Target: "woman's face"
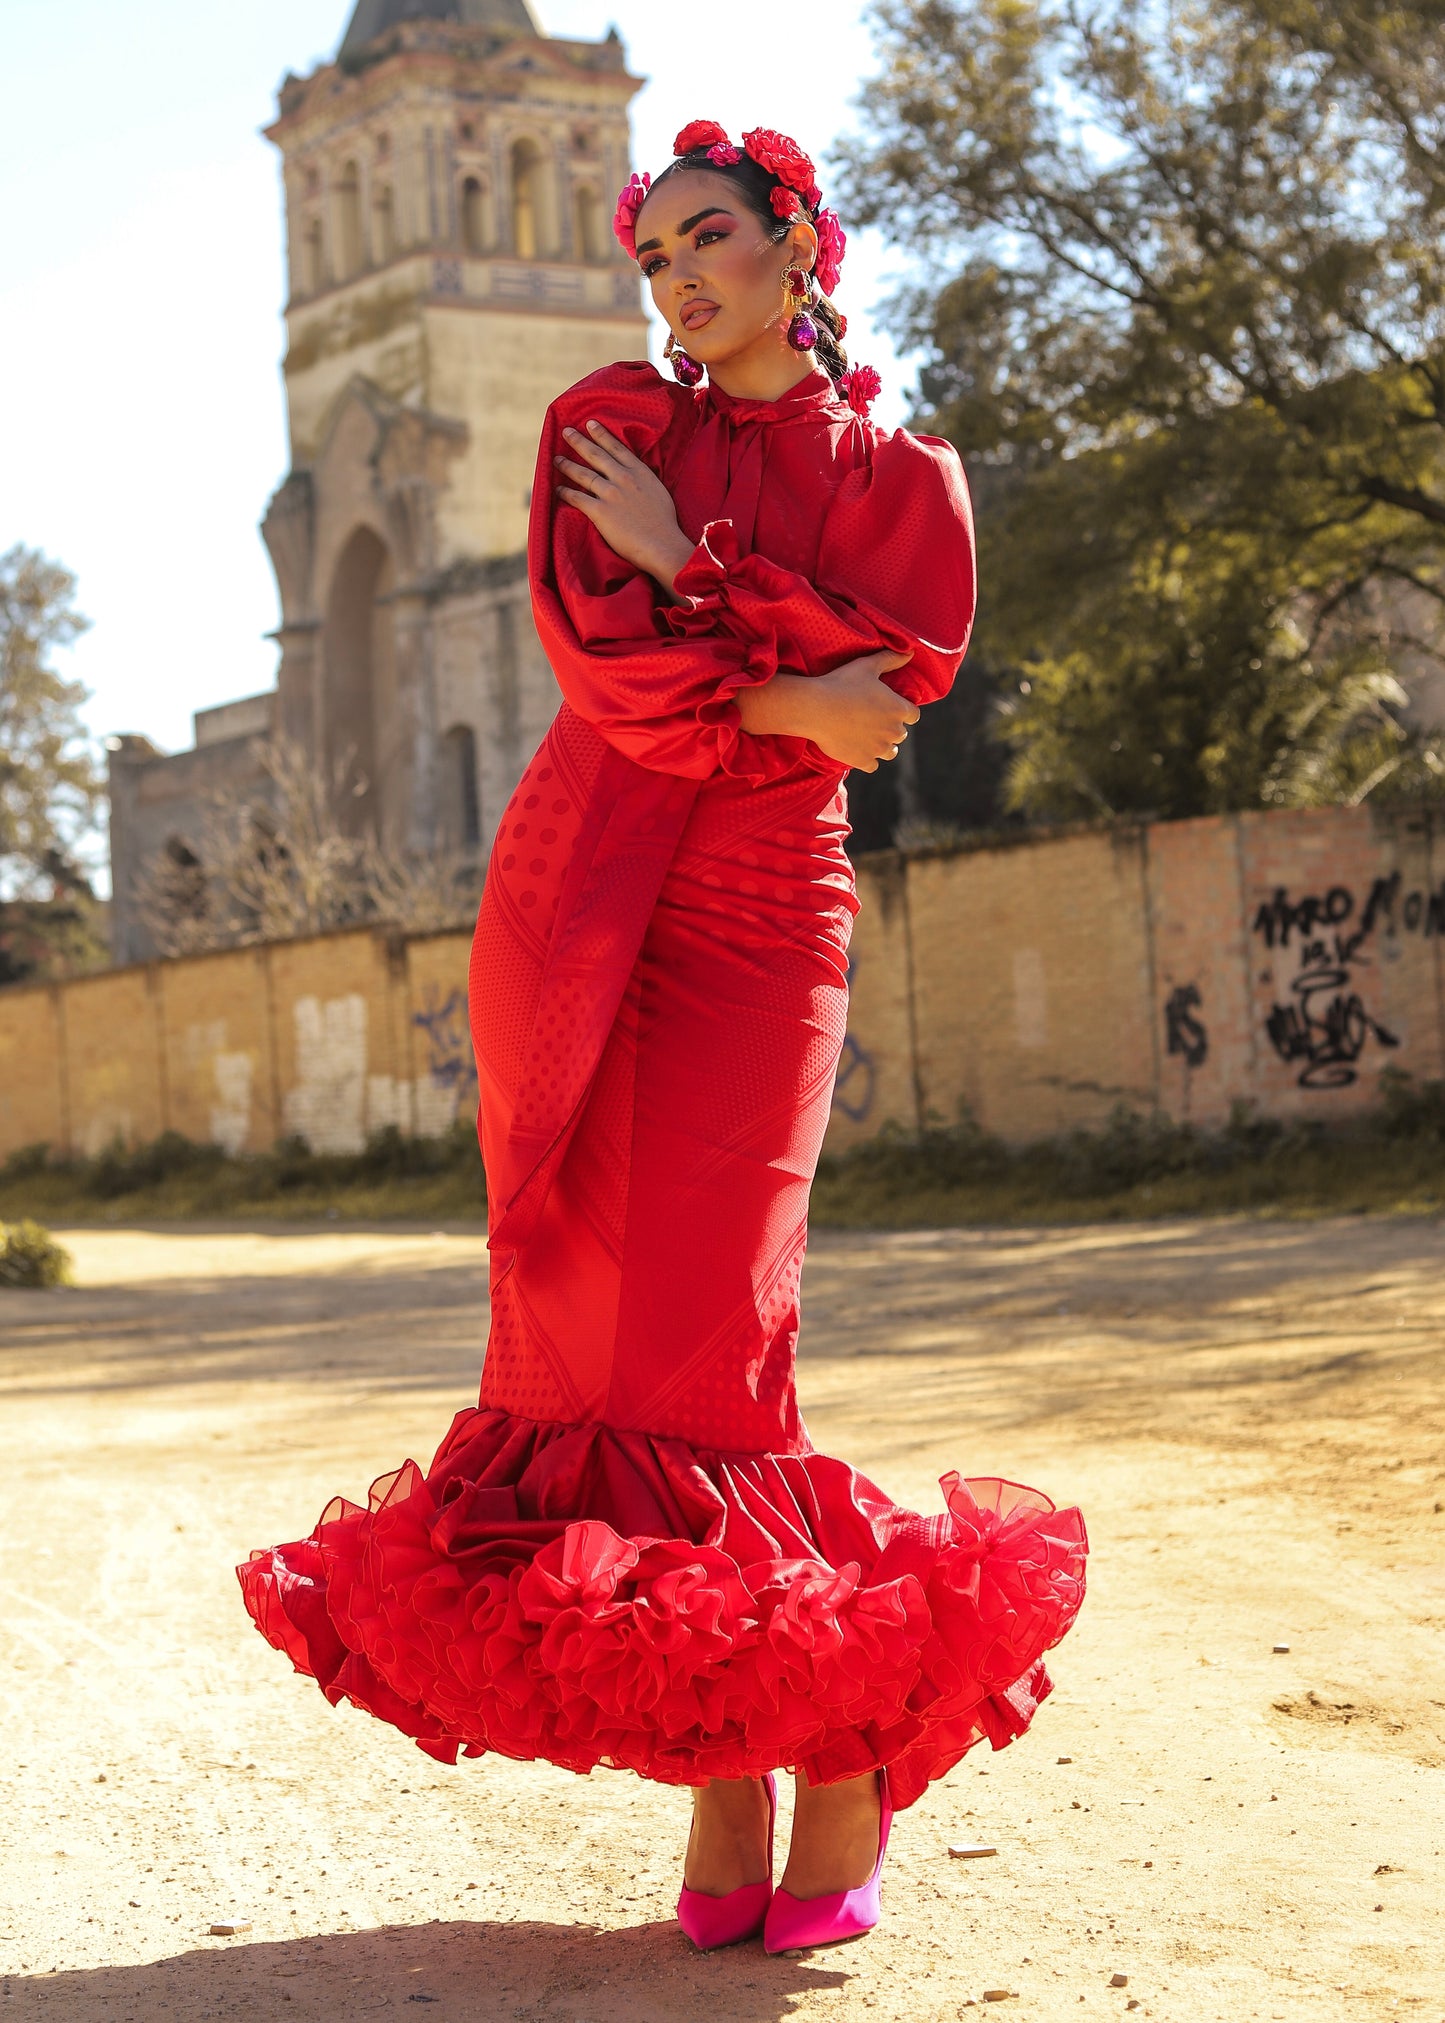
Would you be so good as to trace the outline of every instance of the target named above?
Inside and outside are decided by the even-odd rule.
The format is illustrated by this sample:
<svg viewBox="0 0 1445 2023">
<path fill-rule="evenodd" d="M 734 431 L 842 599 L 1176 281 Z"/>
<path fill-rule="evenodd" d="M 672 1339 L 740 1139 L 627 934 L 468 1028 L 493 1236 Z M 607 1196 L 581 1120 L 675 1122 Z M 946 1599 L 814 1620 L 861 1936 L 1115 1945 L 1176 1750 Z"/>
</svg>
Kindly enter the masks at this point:
<svg viewBox="0 0 1445 2023">
<path fill-rule="evenodd" d="M 786 238 L 773 242 L 727 176 L 691 170 L 669 177 L 646 199 L 636 219 L 637 259 L 655 303 L 683 350 L 710 369 L 758 350 L 786 349 L 787 309 L 783 276 L 791 266 L 811 272 L 817 253 L 816 233 L 805 219 L 794 224 Z"/>
</svg>

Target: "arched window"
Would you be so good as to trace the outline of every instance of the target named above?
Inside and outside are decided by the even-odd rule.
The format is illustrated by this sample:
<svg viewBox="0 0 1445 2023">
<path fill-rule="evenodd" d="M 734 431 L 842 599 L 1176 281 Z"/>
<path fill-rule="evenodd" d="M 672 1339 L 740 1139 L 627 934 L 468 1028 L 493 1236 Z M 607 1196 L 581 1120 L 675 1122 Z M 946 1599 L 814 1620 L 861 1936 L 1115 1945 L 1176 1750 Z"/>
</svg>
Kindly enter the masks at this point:
<svg viewBox="0 0 1445 2023">
<path fill-rule="evenodd" d="M 460 204 L 462 239 L 465 252 L 474 257 L 482 255 L 487 249 L 485 203 L 482 185 L 476 176 L 467 176 L 462 185 Z"/>
<path fill-rule="evenodd" d="M 475 849 L 480 843 L 481 830 L 475 734 L 469 725 L 456 725 L 447 731 L 442 742 L 441 816 L 445 843 L 452 849 Z"/>
<path fill-rule="evenodd" d="M 605 256 L 602 229 L 602 211 L 597 191 L 589 185 L 582 185 L 576 190 L 574 202 L 576 254 L 579 259 L 588 262 L 600 262 Z"/>
<path fill-rule="evenodd" d="M 323 234 L 321 222 L 318 218 L 312 218 L 305 226 L 302 243 L 301 276 L 301 286 L 304 293 L 310 295 L 317 293 L 323 285 Z"/>
<path fill-rule="evenodd" d="M 337 263 L 340 279 L 350 278 L 360 270 L 362 259 L 360 184 L 357 164 L 353 161 L 346 164 L 336 189 Z"/>
<path fill-rule="evenodd" d="M 394 257 L 395 249 L 394 199 L 390 186 L 383 184 L 377 188 L 373 201 L 373 258 L 378 265 L 387 263 Z"/>
<path fill-rule="evenodd" d="M 335 565 L 322 635 L 325 762 L 332 779 L 344 782 L 338 813 L 344 828 L 354 833 L 378 832 L 385 809 L 387 779 L 379 777 L 377 725 L 394 697 L 395 651 L 393 607 L 388 596 L 394 580 L 389 552 L 373 531 L 361 526 L 349 538 Z"/>
<path fill-rule="evenodd" d="M 541 162 L 536 144 L 523 139 L 515 143 L 511 151 L 513 250 L 520 259 L 534 259 L 539 255 L 541 232 L 540 206 L 541 188 Z"/>
</svg>

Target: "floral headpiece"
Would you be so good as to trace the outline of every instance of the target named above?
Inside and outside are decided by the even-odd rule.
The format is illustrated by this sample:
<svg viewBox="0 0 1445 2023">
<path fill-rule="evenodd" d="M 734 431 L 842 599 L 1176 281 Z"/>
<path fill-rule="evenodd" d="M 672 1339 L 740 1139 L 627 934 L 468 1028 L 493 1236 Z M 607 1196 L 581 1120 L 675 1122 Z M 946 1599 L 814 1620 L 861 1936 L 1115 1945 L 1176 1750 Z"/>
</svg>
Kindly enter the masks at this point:
<svg viewBox="0 0 1445 2023">
<path fill-rule="evenodd" d="M 815 279 L 824 297 L 831 297 L 839 282 L 847 241 L 836 211 L 822 206 L 822 196 L 813 162 L 791 137 L 762 127 L 743 134 L 741 150 L 732 144 L 725 129 L 715 121 L 696 120 L 683 127 L 674 141 L 674 157 L 679 160 L 700 153 L 720 169 L 736 164 L 744 153 L 778 181 L 771 193 L 772 209 L 784 221 L 803 217 L 814 226 L 818 239 Z M 650 173 L 634 174 L 618 199 L 613 221 L 614 234 L 629 258 L 636 259 L 636 218 L 653 185 Z M 864 416 L 882 384 L 874 368 L 863 366 L 846 373 L 839 383 L 844 399 Z"/>
</svg>

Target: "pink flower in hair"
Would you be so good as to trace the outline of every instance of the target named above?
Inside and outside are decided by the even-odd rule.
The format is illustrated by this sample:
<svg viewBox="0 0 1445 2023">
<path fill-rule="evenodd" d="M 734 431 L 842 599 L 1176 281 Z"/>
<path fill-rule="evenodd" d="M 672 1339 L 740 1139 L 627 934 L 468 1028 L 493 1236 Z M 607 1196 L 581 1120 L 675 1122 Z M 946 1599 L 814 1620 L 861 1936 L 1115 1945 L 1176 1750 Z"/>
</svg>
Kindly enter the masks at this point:
<svg viewBox="0 0 1445 2023">
<path fill-rule="evenodd" d="M 636 259 L 636 219 L 651 187 L 650 173 L 644 172 L 640 175 L 634 173 L 629 183 L 619 195 L 613 219 L 613 233 L 629 258 Z"/>
<path fill-rule="evenodd" d="M 707 120 L 695 120 L 684 126 L 674 141 L 674 156 L 682 157 L 690 153 L 711 149 L 715 145 L 727 146 L 728 142 L 727 132 L 718 122 Z"/>
<path fill-rule="evenodd" d="M 863 419 L 867 419 L 873 402 L 882 391 L 882 379 L 874 367 L 860 364 L 844 374 L 839 383 L 839 389 L 851 409 Z"/>
<path fill-rule="evenodd" d="M 792 220 L 799 216 L 802 209 L 802 200 L 796 191 L 781 184 L 771 190 L 771 203 L 773 211 L 781 220 Z"/>
<path fill-rule="evenodd" d="M 707 158 L 719 167 L 735 165 L 741 158 L 740 150 L 728 143 L 724 142 L 713 145 L 707 149 Z"/>
<path fill-rule="evenodd" d="M 836 213 L 831 208 L 819 212 L 816 222 L 819 244 L 815 271 L 820 289 L 825 296 L 831 297 L 839 281 L 847 244 L 847 239 Z"/>
</svg>

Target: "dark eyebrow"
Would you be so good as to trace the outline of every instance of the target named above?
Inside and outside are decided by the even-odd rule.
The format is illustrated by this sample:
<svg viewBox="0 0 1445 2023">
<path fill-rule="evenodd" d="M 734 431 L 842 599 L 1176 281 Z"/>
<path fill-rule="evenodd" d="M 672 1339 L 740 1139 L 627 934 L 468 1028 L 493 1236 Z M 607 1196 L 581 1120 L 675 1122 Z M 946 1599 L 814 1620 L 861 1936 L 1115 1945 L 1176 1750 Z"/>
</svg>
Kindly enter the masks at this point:
<svg viewBox="0 0 1445 2023">
<path fill-rule="evenodd" d="M 724 206 L 713 206 L 700 211 L 682 222 L 678 229 L 676 236 L 686 236 L 707 218 L 716 215 L 733 216 Z M 648 251 L 660 248 L 662 241 L 659 237 L 642 243 L 636 249 L 638 255 Z"/>
</svg>

